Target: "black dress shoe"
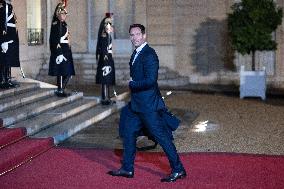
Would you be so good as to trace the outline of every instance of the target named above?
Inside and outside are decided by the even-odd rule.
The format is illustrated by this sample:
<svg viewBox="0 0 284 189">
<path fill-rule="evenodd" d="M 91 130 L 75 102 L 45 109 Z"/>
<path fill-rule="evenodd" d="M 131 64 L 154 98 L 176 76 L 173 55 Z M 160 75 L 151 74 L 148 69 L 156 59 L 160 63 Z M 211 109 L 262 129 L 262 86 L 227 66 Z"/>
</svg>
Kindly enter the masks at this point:
<svg viewBox="0 0 284 189">
<path fill-rule="evenodd" d="M 134 176 L 134 172 L 129 172 L 122 169 L 117 169 L 119 170 L 109 171 L 108 174 L 114 176 L 119 176 L 129 178 L 133 178 Z"/>
<path fill-rule="evenodd" d="M 161 182 L 174 182 L 178 179 L 181 179 L 186 177 L 187 175 L 185 171 L 180 171 L 182 172 L 175 172 L 169 175 L 168 177 L 161 179 Z"/>
</svg>

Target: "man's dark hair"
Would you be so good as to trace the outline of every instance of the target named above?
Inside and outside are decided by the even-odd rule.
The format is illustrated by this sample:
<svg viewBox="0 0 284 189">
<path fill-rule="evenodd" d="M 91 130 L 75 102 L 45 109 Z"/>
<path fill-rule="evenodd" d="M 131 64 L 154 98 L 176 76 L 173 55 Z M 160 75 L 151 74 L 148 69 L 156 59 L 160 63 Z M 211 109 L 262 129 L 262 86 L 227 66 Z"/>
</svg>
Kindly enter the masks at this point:
<svg viewBox="0 0 284 189">
<path fill-rule="evenodd" d="M 145 34 L 145 26 L 141 24 L 132 24 L 131 26 L 130 24 L 129 31 L 130 34 L 130 30 L 133 28 L 138 28 L 136 27 L 140 28 L 142 34 Z"/>
</svg>

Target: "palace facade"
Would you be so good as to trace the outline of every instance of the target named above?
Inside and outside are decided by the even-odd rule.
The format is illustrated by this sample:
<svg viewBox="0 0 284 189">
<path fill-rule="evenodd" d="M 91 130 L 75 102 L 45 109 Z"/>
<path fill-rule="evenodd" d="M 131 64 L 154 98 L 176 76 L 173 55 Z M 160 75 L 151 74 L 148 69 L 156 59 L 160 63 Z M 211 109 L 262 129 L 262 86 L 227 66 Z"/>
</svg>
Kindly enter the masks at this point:
<svg viewBox="0 0 284 189">
<path fill-rule="evenodd" d="M 239 73 L 240 65 L 244 64 L 248 69 L 250 66 L 251 56 L 241 56 L 230 49 L 228 45 L 227 24 L 227 15 L 230 11 L 231 5 L 238 0 L 68 0 L 68 16 L 67 21 L 71 34 L 71 43 L 75 61 L 79 64 L 85 64 L 80 60 L 84 57 L 93 57 L 93 62 L 89 60 L 88 64 L 96 63 L 93 55 L 95 51 L 98 27 L 100 22 L 106 12 L 114 12 L 114 61 L 116 56 L 120 56 L 129 57 L 133 49 L 128 36 L 128 28 L 131 23 L 141 23 L 145 25 L 147 29 L 148 42 L 158 53 L 160 60 L 160 65 L 176 72 L 182 77 L 187 77 L 189 84 L 239 84 Z M 48 45 L 50 25 L 54 10 L 59 0 L 14 0 L 13 3 L 16 14 L 18 18 L 18 26 L 20 41 L 20 51 L 21 63 L 27 77 L 36 78 L 48 60 L 49 54 L 49 49 Z M 283 23 L 277 30 L 274 35 L 278 45 L 278 50 L 271 52 L 258 52 L 256 69 L 260 69 L 265 65 L 268 76 L 268 84 L 270 88 L 284 88 L 284 35 L 283 30 L 284 28 Z M 279 7 L 283 7 L 284 0 L 275 0 Z M 19 70 L 15 68 L 13 71 L 13 76 L 20 76 Z M 80 68 L 77 72 L 83 72 Z"/>
</svg>

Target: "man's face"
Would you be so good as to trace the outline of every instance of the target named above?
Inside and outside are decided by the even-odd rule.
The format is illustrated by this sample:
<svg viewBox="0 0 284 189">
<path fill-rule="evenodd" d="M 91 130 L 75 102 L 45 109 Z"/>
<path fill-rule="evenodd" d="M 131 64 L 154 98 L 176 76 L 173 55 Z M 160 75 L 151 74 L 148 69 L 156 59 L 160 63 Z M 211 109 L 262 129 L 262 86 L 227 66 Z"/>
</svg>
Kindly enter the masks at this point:
<svg viewBox="0 0 284 189">
<path fill-rule="evenodd" d="M 141 29 L 139 27 L 135 27 L 131 29 L 130 32 L 130 39 L 132 43 L 135 47 L 136 48 L 142 45 L 146 40 L 146 34 L 142 34 Z"/>
</svg>

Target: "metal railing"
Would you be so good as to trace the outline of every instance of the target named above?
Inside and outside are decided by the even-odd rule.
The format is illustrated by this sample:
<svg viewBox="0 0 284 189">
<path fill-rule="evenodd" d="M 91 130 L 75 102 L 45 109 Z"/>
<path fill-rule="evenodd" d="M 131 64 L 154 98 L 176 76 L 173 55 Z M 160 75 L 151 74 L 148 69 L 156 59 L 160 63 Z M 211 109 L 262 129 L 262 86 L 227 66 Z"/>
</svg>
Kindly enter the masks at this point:
<svg viewBox="0 0 284 189">
<path fill-rule="evenodd" d="M 44 29 L 40 28 L 29 28 L 27 29 L 27 33 L 28 45 L 31 46 L 42 45 L 44 42 Z"/>
</svg>

